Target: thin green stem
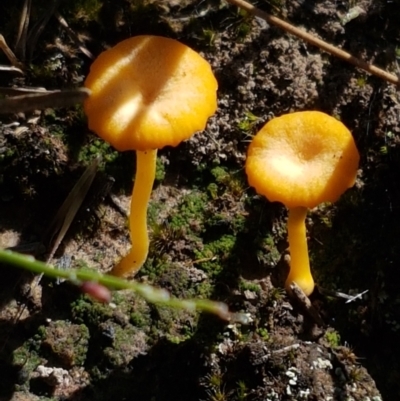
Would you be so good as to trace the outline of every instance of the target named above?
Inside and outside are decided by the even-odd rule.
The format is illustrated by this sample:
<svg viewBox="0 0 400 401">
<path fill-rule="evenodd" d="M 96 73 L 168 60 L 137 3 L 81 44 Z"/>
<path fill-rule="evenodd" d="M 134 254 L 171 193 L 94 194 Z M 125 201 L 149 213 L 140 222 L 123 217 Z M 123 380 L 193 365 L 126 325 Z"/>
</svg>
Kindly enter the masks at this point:
<svg viewBox="0 0 400 401">
<path fill-rule="evenodd" d="M 86 270 L 66 269 L 60 270 L 35 259 L 31 256 L 24 255 L 8 250 L 0 249 L 0 263 L 12 265 L 29 271 L 37 274 L 41 274 L 54 279 L 60 278 L 68 280 L 76 284 L 81 284 L 88 281 L 95 282 L 115 290 L 129 289 L 141 296 L 150 303 L 159 304 L 171 307 L 195 311 L 195 310 L 215 314 L 221 318 L 228 321 L 234 321 L 242 323 L 247 323 L 247 316 L 243 314 L 237 314 L 229 312 L 228 307 L 224 303 L 200 299 L 186 299 L 182 300 L 171 296 L 166 290 L 153 287 L 149 285 L 132 281 L 128 281 L 117 277 L 92 271 Z"/>
</svg>

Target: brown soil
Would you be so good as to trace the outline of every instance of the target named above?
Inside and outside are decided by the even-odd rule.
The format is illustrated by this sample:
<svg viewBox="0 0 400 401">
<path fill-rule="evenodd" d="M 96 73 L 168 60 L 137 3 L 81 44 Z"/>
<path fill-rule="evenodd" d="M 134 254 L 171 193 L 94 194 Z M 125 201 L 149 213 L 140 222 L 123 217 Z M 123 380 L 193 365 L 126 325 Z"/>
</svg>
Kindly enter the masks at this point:
<svg viewBox="0 0 400 401">
<path fill-rule="evenodd" d="M 151 216 L 152 246 L 148 261 L 136 279 L 165 288 L 178 297 L 205 297 L 226 302 L 232 310 L 249 314 L 249 325 L 228 324 L 212 316 L 152 306 L 130 292 L 114 293 L 112 306 L 98 304 L 83 296 L 73 284 L 35 279 L 8 266 L 2 266 L 0 301 L 0 400 L 177 400 L 194 401 L 319 400 L 398 400 L 400 396 L 398 336 L 400 328 L 398 275 L 400 226 L 400 147 L 400 100 L 398 88 L 366 73 L 220 1 L 184 1 L 76 0 L 59 4 L 58 10 L 81 40 L 81 44 L 95 55 L 124 38 L 140 34 L 156 34 L 176 38 L 202 53 L 212 66 L 219 83 L 219 108 L 205 130 L 176 148 L 163 149 L 159 154 L 164 177 L 159 177 L 152 196 Z M 53 261 L 77 268 L 84 266 L 107 272 L 128 247 L 129 239 L 124 211 L 128 209 L 135 155 L 130 153 L 119 155 L 88 131 L 81 107 L 0 116 L 0 247 L 35 244 L 34 253 L 41 259 L 49 250 L 43 236 L 55 213 L 90 161 L 100 152 L 106 161 Z M 325 204 L 312 211 L 307 221 L 311 259 L 316 281 L 321 288 L 351 294 L 368 293 L 350 303 L 315 291 L 311 299 L 323 322 L 316 322 L 281 290 L 285 268 L 286 243 L 285 208 L 261 198 L 246 183 L 243 165 L 250 137 L 271 117 L 299 110 L 321 110 L 340 119 L 352 132 L 362 157 L 357 182 L 335 205 Z M 317 36 L 395 74 L 399 73 L 400 51 L 400 1 L 369 0 L 349 1 L 259 1 L 257 6 Z M 79 46 L 52 16 L 35 44 L 28 40 L 26 50 L 14 49 L 29 68 L 24 76 L 0 70 L 0 86 L 40 86 L 52 89 L 80 86 L 92 61 L 79 50 Z M 0 32 L 13 48 L 22 4 L 4 0 L 0 5 Z M 50 3 L 32 6 L 30 26 L 34 28 Z M 361 14 L 345 24 L 344 19 L 357 5 Z M 0 65 L 9 61 L 0 53 Z"/>
</svg>

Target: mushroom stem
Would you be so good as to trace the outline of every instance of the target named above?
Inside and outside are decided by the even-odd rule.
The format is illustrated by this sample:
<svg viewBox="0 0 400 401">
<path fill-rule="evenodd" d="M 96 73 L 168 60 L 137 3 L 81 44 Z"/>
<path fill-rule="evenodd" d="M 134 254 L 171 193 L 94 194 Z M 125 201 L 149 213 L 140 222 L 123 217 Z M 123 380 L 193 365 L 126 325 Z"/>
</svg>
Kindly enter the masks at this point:
<svg viewBox="0 0 400 401">
<path fill-rule="evenodd" d="M 111 274 L 117 276 L 134 275 L 141 267 L 147 258 L 149 246 L 149 240 L 147 228 L 147 209 L 155 177 L 156 166 L 157 150 L 136 151 L 136 174 L 131 201 L 129 223 L 132 246 L 128 254 L 112 269 Z"/>
<path fill-rule="evenodd" d="M 311 294 L 314 288 L 314 281 L 311 274 L 309 261 L 305 221 L 308 209 L 304 207 L 295 207 L 289 209 L 288 224 L 288 236 L 290 256 L 291 260 L 290 265 L 290 271 L 285 284 L 286 289 L 289 289 L 290 283 L 295 282 L 300 287 L 307 296 Z"/>
</svg>

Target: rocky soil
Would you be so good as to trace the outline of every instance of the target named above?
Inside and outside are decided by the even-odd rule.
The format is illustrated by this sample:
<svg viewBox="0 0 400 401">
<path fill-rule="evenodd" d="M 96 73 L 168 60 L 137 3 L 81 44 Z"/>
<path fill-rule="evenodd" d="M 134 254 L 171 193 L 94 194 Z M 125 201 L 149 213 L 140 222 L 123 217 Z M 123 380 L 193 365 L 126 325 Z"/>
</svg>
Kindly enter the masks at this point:
<svg viewBox="0 0 400 401">
<path fill-rule="evenodd" d="M 160 150 L 156 181 L 148 214 L 152 241 L 148 260 L 135 279 L 166 289 L 179 298 L 204 297 L 228 303 L 230 310 L 248 314 L 249 325 L 223 321 L 213 316 L 151 305 L 129 291 L 113 292 L 112 304 L 100 304 L 83 295 L 72 283 L 38 279 L 2 264 L 0 286 L 0 400 L 170 400 L 199 401 L 352 400 L 361 401 L 398 400 L 400 396 L 399 310 L 400 216 L 400 97 L 397 87 L 364 72 L 219 0 L 196 1 L 78 0 L 63 2 L 32 2 L 27 40 L 15 47 L 19 19 L 25 2 L 2 1 L 0 5 L 0 32 L 26 68 L 25 74 L 0 70 L 0 87 L 41 87 L 59 89 L 81 86 L 94 56 L 125 38 L 140 34 L 154 34 L 172 37 L 192 47 L 209 61 L 218 81 L 218 110 L 204 130 L 177 147 Z M 14 247 L 44 260 L 50 249 L 47 230 L 56 212 L 87 166 L 100 154 L 103 160 L 90 191 L 51 263 L 107 272 L 129 247 L 127 217 L 134 166 L 134 153 L 118 153 L 89 131 L 81 104 L 72 107 L 13 114 L 0 114 L 0 247 Z M 268 202 L 248 186 L 243 168 L 248 143 L 260 127 L 274 116 L 301 110 L 321 110 L 341 120 L 352 132 L 362 157 L 356 184 L 336 204 L 324 204 L 309 212 L 307 223 L 312 268 L 318 288 L 310 298 L 322 320 L 315 319 L 285 293 L 282 286 L 287 268 L 286 209 L 280 204 Z M 399 0 L 321 1 L 263 0 L 255 5 L 396 75 L 400 71 L 400 4 Z M 368 291 L 351 302 L 331 295 L 336 291 L 353 295 Z M 8 59 L 0 53 L 0 65 L 9 65 Z M 61 16 L 70 28 L 62 26 Z"/>
</svg>

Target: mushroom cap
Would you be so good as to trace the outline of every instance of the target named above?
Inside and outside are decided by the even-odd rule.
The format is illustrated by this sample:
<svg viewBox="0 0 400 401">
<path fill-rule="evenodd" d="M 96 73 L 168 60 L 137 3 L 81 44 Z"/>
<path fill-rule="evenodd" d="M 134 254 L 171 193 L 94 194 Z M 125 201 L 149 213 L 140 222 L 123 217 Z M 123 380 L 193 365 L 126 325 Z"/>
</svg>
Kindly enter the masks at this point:
<svg viewBox="0 0 400 401">
<path fill-rule="evenodd" d="M 84 85 L 91 91 L 91 95 L 84 101 L 84 109 L 88 119 L 89 128 L 118 150 L 147 150 L 161 148 L 168 145 L 175 146 L 206 126 L 207 119 L 214 113 L 217 107 L 216 93 L 218 85 L 208 62 L 197 53 L 185 45 L 175 40 L 163 37 L 146 35 L 129 38 L 100 54 L 91 67 Z"/>
<path fill-rule="evenodd" d="M 299 206 L 312 208 L 323 202 L 335 202 L 345 190 L 354 185 L 359 161 L 359 154 L 351 133 L 341 122 L 324 113 L 316 111 L 303 111 L 284 115 L 270 120 L 255 136 L 249 148 L 246 163 L 246 168 L 249 184 L 255 188 L 258 193 L 263 195 L 271 201 L 278 201 L 290 208 Z"/>
</svg>

